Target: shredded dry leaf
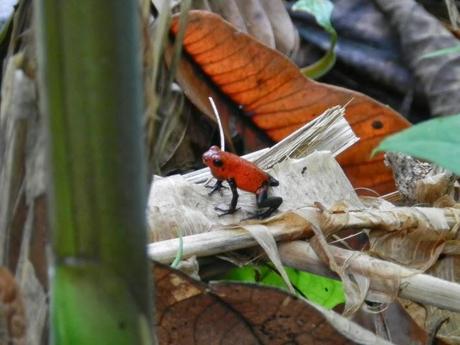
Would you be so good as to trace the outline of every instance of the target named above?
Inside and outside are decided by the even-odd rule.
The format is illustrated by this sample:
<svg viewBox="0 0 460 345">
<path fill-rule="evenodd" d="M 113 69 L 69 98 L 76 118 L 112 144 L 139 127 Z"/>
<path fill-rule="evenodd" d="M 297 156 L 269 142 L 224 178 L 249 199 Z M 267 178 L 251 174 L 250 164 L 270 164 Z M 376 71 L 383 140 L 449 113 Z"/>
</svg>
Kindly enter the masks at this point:
<svg viewBox="0 0 460 345">
<path fill-rule="evenodd" d="M 350 271 L 346 270 L 346 265 L 339 265 L 330 250 L 330 247 L 327 242 L 326 233 L 330 232 L 331 233 L 337 230 L 337 224 L 333 224 L 332 222 L 328 222 L 325 224 L 323 216 L 324 212 L 313 209 L 303 209 L 298 211 L 311 225 L 315 236 L 311 238 L 310 243 L 313 249 L 318 256 L 332 271 L 336 272 L 342 281 L 346 297 L 346 302 L 343 314 L 348 317 L 353 314 L 360 308 L 366 297 L 369 286 L 369 279 L 360 275 L 355 275 Z M 332 226 L 327 227 L 327 223 Z"/>
<path fill-rule="evenodd" d="M 277 245 L 273 235 L 265 225 L 259 224 L 247 224 L 242 226 L 242 228 L 249 232 L 263 249 L 268 257 L 280 274 L 284 281 L 288 287 L 291 293 L 296 294 L 295 290 L 290 281 L 279 256 Z"/>
</svg>

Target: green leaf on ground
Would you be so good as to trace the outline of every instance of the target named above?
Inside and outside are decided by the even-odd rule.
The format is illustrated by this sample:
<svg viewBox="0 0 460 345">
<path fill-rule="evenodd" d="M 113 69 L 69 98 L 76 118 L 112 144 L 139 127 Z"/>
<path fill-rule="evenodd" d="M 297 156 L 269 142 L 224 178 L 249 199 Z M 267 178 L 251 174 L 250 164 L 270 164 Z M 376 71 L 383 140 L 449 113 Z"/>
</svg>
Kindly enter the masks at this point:
<svg viewBox="0 0 460 345">
<path fill-rule="evenodd" d="M 455 173 L 460 175 L 460 138 L 458 134 L 460 131 L 460 114 L 446 117 L 438 118 L 421 123 L 407 129 L 399 133 L 392 135 L 381 142 L 374 152 L 390 151 L 391 152 L 399 152 L 430 161 Z"/>
<path fill-rule="evenodd" d="M 313 15 L 318 24 L 327 32 L 330 34 L 331 40 L 330 48 L 320 60 L 309 66 L 302 68 L 301 71 L 304 76 L 314 79 L 317 79 L 325 74 L 334 66 L 336 59 L 335 48 L 338 36 L 331 22 L 331 18 L 334 6 L 330 0 L 299 0 L 292 6 L 292 10 L 297 11 L 303 11 Z"/>
<path fill-rule="evenodd" d="M 345 302 L 345 297 L 342 284 L 340 281 L 327 278 L 310 273 L 297 270 L 289 267 L 285 267 L 290 281 L 298 292 L 309 300 L 326 308 L 331 309 L 337 305 Z M 280 275 L 273 269 L 269 265 L 263 266 L 247 266 L 233 269 L 223 277 L 223 280 L 234 281 L 240 281 L 252 283 L 257 283 L 287 290 L 287 287 Z"/>
<path fill-rule="evenodd" d="M 222 278 L 222 280 L 237 281 L 252 282 L 256 282 L 256 271 L 254 267 L 252 266 L 243 266 L 245 267 L 240 267 L 232 269 Z"/>
</svg>

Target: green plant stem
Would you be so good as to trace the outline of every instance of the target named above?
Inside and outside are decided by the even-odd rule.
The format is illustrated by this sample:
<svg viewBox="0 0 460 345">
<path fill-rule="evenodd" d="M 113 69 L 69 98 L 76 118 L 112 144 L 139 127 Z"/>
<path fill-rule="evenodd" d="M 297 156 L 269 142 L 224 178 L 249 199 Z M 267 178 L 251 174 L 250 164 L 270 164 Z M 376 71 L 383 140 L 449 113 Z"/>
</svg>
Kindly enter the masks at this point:
<svg viewBox="0 0 460 345">
<path fill-rule="evenodd" d="M 337 33 L 332 25 L 331 20 L 332 14 L 334 7 L 333 3 L 329 0 L 297 0 L 292 7 L 292 10 L 306 12 L 314 16 L 316 21 L 325 31 L 329 33 L 331 40 L 330 47 L 320 60 L 317 61 L 311 65 L 301 68 L 301 73 L 308 78 L 317 79 L 321 77 L 331 70 L 335 63 L 336 59 L 335 48 L 338 37 Z"/>
<path fill-rule="evenodd" d="M 333 31 L 328 31 L 331 38 L 330 47 L 323 56 L 319 60 L 312 64 L 308 66 L 301 68 L 301 72 L 305 77 L 313 79 L 318 79 L 326 74 L 334 67 L 336 60 L 335 48 L 337 41 L 338 37 L 334 29 Z"/>
<path fill-rule="evenodd" d="M 171 264 L 172 269 L 173 268 L 177 268 L 183 257 L 183 235 L 181 230 L 178 226 L 177 231 L 177 233 L 179 241 L 179 247 L 174 260 Z"/>
<path fill-rule="evenodd" d="M 47 117 L 49 144 L 49 159 L 51 167 L 50 211 L 54 274 L 51 278 L 51 338 L 53 344 L 150 344 L 151 309 L 151 288 L 145 248 L 146 241 L 145 208 L 147 186 L 142 141 L 142 115 L 143 111 L 138 1 L 116 0 L 110 2 L 94 0 L 40 0 L 36 2 L 42 111 Z"/>
</svg>

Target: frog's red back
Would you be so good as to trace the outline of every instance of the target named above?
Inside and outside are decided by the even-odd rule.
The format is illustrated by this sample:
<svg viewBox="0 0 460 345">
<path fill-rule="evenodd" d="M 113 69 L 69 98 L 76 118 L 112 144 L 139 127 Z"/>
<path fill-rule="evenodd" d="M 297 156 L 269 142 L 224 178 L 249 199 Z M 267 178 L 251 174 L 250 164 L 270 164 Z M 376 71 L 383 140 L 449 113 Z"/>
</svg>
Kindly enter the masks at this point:
<svg viewBox="0 0 460 345">
<path fill-rule="evenodd" d="M 227 180 L 234 179 L 237 187 L 242 190 L 249 192 L 256 193 L 260 187 L 269 182 L 269 175 L 254 164 L 236 155 L 228 152 L 222 151 L 217 147 L 213 145 L 207 152 L 203 154 L 203 162 L 208 165 L 213 176 L 219 180 Z"/>
</svg>

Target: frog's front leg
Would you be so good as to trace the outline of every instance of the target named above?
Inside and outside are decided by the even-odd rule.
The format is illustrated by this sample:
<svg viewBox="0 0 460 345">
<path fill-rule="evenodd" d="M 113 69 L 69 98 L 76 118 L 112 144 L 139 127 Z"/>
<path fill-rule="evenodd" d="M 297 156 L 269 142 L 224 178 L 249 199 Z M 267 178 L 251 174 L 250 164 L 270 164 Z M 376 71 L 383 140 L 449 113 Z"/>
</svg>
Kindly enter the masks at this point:
<svg viewBox="0 0 460 345">
<path fill-rule="evenodd" d="M 234 179 L 227 180 L 232 192 L 232 198 L 229 209 L 225 210 L 215 206 L 215 210 L 224 212 L 218 215 L 221 216 L 228 214 L 232 214 L 237 211 L 236 205 L 237 205 L 239 195 L 238 194 L 236 184 Z"/>
<path fill-rule="evenodd" d="M 221 180 L 217 180 L 217 182 L 212 187 L 206 186 L 208 188 L 212 188 L 210 192 L 208 194 L 209 196 L 213 194 L 215 192 L 221 189 L 222 187 L 222 185 L 223 181 Z"/>
</svg>

